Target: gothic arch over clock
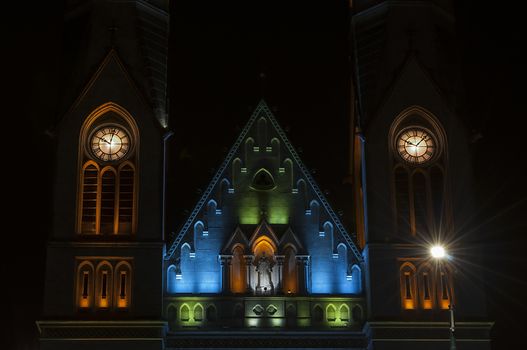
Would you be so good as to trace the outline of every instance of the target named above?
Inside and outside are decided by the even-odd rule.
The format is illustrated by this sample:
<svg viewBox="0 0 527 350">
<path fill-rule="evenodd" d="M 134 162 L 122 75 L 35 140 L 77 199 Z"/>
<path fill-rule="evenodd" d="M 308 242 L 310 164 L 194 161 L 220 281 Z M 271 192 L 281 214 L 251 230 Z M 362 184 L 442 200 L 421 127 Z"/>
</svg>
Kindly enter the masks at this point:
<svg viewBox="0 0 527 350">
<path fill-rule="evenodd" d="M 396 229 L 400 236 L 410 235 L 414 236 L 439 238 L 438 235 L 442 235 L 451 230 L 450 224 L 451 220 L 447 187 L 448 169 L 447 137 L 443 127 L 434 115 L 420 106 L 412 106 L 402 111 L 394 120 L 389 131 L 389 141 L 391 157 L 393 203 Z"/>
<path fill-rule="evenodd" d="M 77 233 L 82 234 L 107 235 L 128 235 L 136 232 L 136 217 L 138 173 L 139 134 L 137 126 L 132 116 L 122 107 L 109 101 L 95 109 L 86 119 L 80 131 L 79 144 L 79 151 Z"/>
</svg>

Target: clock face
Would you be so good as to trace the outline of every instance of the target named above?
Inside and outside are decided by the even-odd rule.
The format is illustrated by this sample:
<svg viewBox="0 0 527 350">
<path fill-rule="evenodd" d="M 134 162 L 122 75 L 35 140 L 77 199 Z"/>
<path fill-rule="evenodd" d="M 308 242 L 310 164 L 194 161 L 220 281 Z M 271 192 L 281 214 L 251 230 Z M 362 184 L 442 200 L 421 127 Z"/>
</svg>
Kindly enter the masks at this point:
<svg viewBox="0 0 527 350">
<path fill-rule="evenodd" d="M 94 156 L 104 161 L 115 161 L 123 158 L 128 152 L 130 148 L 130 139 L 127 132 L 123 128 L 113 125 L 106 125 L 101 127 L 100 127 L 93 132 L 90 141 L 90 148 Z"/>
<path fill-rule="evenodd" d="M 402 131 L 397 138 L 397 143 L 396 145 L 399 155 L 406 161 L 413 164 L 418 164 L 423 163 L 431 159 L 435 155 L 436 145 L 434 138 L 430 132 L 422 128 L 412 127 L 413 128 L 408 128 Z"/>
</svg>

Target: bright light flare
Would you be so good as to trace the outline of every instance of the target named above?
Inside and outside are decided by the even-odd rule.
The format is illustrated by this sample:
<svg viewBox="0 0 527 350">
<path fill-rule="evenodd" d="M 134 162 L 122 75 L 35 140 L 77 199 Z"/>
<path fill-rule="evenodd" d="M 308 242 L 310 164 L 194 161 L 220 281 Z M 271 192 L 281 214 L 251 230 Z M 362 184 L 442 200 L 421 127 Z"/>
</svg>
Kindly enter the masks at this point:
<svg viewBox="0 0 527 350">
<path fill-rule="evenodd" d="M 445 249 L 441 246 L 437 245 L 432 247 L 431 246 L 430 252 L 433 258 L 440 259 L 444 258 L 446 255 Z"/>
</svg>

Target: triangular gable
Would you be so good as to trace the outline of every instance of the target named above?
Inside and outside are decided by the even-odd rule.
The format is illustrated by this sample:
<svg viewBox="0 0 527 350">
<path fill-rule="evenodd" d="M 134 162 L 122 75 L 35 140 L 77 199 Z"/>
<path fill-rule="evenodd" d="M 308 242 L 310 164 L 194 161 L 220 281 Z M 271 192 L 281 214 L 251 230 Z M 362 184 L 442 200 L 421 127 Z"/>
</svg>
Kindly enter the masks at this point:
<svg viewBox="0 0 527 350">
<path fill-rule="evenodd" d="M 283 248 L 290 244 L 298 248 L 298 253 L 303 253 L 304 249 L 303 245 L 300 240 L 294 233 L 291 228 L 288 228 L 287 230 L 281 238 L 279 242 L 279 246 Z"/>
<path fill-rule="evenodd" d="M 233 234 L 229 239 L 222 251 L 225 254 L 230 254 L 235 245 L 240 244 L 245 247 L 248 247 L 248 241 L 244 233 L 239 226 L 237 226 Z"/>
<path fill-rule="evenodd" d="M 333 225 L 338 233 L 347 244 L 358 261 L 363 261 L 361 253 L 353 241 L 336 214 L 331 207 L 321 191 L 289 141 L 264 100 L 261 100 L 246 125 L 229 151 L 224 161 L 214 176 L 185 223 L 179 231 L 174 240 L 170 244 L 164 259 L 169 260 L 174 256 L 177 248 L 182 242 L 196 220 L 219 186 L 225 182 L 229 187 L 228 191 L 233 191 L 232 184 L 225 180 L 225 174 L 228 169 L 229 165 L 233 162 L 249 132 L 260 117 L 265 117 L 270 123 L 287 151 L 289 156 L 300 171 L 302 178 L 306 180 L 312 191 L 327 215 L 331 220 Z"/>
<path fill-rule="evenodd" d="M 410 105 L 415 105 L 418 100 L 419 104 L 429 110 L 434 110 L 433 106 L 441 105 L 447 111 L 451 113 L 452 109 L 446 97 L 439 86 L 420 62 L 414 54 L 409 54 L 407 58 L 387 91 L 378 108 L 377 112 L 370 123 L 380 115 L 383 115 L 386 109 L 391 107 L 393 101 L 400 105 L 396 108 L 400 111 Z M 408 95 L 408 86 L 411 86 L 412 95 Z"/>
<path fill-rule="evenodd" d="M 120 73 L 133 92 L 134 98 L 141 102 L 144 108 L 152 111 L 151 107 L 147 101 L 147 99 L 133 80 L 130 74 L 125 67 L 116 50 L 112 48 L 104 58 L 93 75 L 64 115 L 58 120 L 56 124 L 60 124 L 65 117 L 77 109 L 83 101 L 96 87 L 98 82 L 104 77 L 108 75 L 115 75 L 116 72 Z M 155 118 L 159 126 L 164 127 L 157 118 Z M 109 95 L 107 99 L 112 99 Z M 104 103 L 108 101 L 100 101 Z"/>
<path fill-rule="evenodd" d="M 272 239 L 275 244 L 278 245 L 279 240 L 271 226 L 269 225 L 265 219 L 264 218 L 254 231 L 249 240 L 249 246 L 252 246 L 257 239 L 262 236 L 266 236 Z"/>
</svg>

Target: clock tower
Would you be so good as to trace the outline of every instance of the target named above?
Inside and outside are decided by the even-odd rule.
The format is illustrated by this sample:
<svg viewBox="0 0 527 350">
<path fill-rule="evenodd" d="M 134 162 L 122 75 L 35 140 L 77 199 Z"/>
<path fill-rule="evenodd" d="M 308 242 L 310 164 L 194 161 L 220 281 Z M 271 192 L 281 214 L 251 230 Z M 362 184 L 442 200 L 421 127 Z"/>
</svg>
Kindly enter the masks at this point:
<svg viewBox="0 0 527 350">
<path fill-rule="evenodd" d="M 135 1 L 121 2 L 94 0 L 80 2 L 67 0 L 65 20 L 66 44 L 72 56 L 63 64 L 68 72 L 63 104 L 64 112 L 54 129 L 58 159 L 56 172 L 53 231 L 47 245 L 46 279 L 43 315 L 38 323 L 41 349 L 70 349 L 78 346 L 84 349 L 162 349 L 165 324 L 162 317 L 162 282 L 164 199 L 162 195 L 164 175 L 164 150 L 169 135 L 167 113 L 167 83 L 168 1 Z"/>
<path fill-rule="evenodd" d="M 372 349 L 428 348 L 439 349 L 448 347 L 449 307 L 455 307 L 455 337 L 466 349 L 490 349 L 489 332 L 492 323 L 486 321 L 486 303 L 479 271 L 466 270 L 466 261 L 472 261 L 470 269 L 477 265 L 477 254 L 463 255 L 468 250 L 474 252 L 473 240 L 465 225 L 473 213 L 472 175 L 467 135 L 458 100 L 462 93 L 455 53 L 455 22 L 452 3 L 448 1 L 353 1 L 351 8 L 351 60 L 353 65 L 351 122 L 350 169 L 354 195 L 357 234 L 367 266 L 367 286 L 368 320 L 365 325 Z M 430 248 L 437 243 L 447 250 L 448 259 L 438 260 L 431 257 Z"/>
</svg>

